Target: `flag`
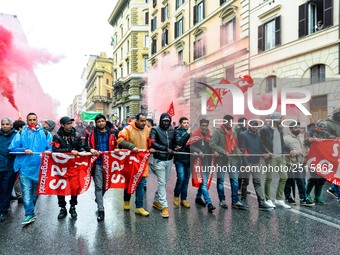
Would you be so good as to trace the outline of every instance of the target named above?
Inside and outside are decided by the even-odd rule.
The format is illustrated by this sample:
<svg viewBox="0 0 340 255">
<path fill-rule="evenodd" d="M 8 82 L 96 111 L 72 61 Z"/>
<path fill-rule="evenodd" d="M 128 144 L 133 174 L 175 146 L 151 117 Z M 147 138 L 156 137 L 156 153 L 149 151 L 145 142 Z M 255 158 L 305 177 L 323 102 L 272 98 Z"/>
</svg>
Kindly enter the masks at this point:
<svg viewBox="0 0 340 255">
<path fill-rule="evenodd" d="M 77 114 L 77 117 L 75 118 L 75 122 L 80 122 L 81 120 L 81 116 L 79 111 Z"/>
<path fill-rule="evenodd" d="M 146 150 L 140 151 L 137 153 L 135 153 L 130 150 L 120 150 L 119 155 L 112 152 L 103 152 L 102 157 L 104 176 L 104 190 L 108 190 L 110 188 L 118 188 L 127 189 L 128 193 L 131 194 L 135 191 L 139 183 L 148 164 L 150 153 Z"/>
<path fill-rule="evenodd" d="M 339 176 L 340 169 L 339 164 L 340 166 L 339 156 L 340 158 L 340 140 L 332 139 L 326 140 L 316 141 L 311 144 L 310 150 L 308 154 L 306 166 L 306 170 L 313 172 L 330 182 L 340 187 L 340 174 Z M 299 171 L 301 167 L 297 167 L 296 171 Z"/>
<path fill-rule="evenodd" d="M 173 100 L 170 105 L 168 110 L 166 112 L 171 116 L 175 116 L 175 112 L 173 102 Z"/>
<path fill-rule="evenodd" d="M 212 165 L 208 167 L 208 166 L 202 166 L 202 162 L 201 158 L 197 157 L 196 158 L 191 166 L 192 178 L 192 186 L 197 188 L 201 187 L 199 186 L 204 183 L 203 174 L 204 172 L 209 173 L 208 178 L 207 188 L 209 191 L 211 184 L 212 180 L 214 171 L 208 170 L 208 169 L 213 167 L 214 165 L 214 158 L 212 161 Z"/>
<path fill-rule="evenodd" d="M 114 42 L 114 38 L 115 37 L 111 36 L 111 46 L 113 46 Z"/>
<path fill-rule="evenodd" d="M 91 170 L 95 160 L 97 159 L 97 156 L 88 155 L 84 156 L 77 155 L 77 156 L 67 153 L 54 153 L 50 155 L 42 153 L 42 155 L 38 185 L 37 194 L 42 195 L 60 195 L 64 196 L 69 195 L 78 195 L 88 190 L 91 182 Z"/>
</svg>

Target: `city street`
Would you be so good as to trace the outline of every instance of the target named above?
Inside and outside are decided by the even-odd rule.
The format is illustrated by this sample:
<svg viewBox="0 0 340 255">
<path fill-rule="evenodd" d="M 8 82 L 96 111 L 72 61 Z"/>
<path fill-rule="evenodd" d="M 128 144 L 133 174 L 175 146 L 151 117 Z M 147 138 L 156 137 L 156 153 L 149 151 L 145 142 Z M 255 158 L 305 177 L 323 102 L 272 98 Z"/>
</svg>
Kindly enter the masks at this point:
<svg viewBox="0 0 340 255">
<path fill-rule="evenodd" d="M 41 196 L 38 201 L 37 208 L 37 221 L 23 228 L 21 222 L 24 217 L 23 205 L 12 201 L 11 210 L 6 221 L 0 225 L 0 254 L 337 254 L 340 247 L 340 225 L 339 212 L 340 204 L 323 190 L 323 198 L 328 202 L 328 206 L 315 206 L 310 208 L 295 206 L 291 209 L 277 209 L 269 211 L 259 211 L 252 187 L 250 183 L 252 193 L 248 199 L 250 207 L 247 211 L 232 209 L 230 203 L 230 188 L 226 190 L 229 209 L 219 208 L 215 182 L 210 191 L 213 203 L 218 208 L 210 215 L 206 209 L 194 203 L 196 189 L 190 186 L 188 199 L 191 204 L 191 208 L 174 208 L 172 201 L 174 184 L 176 179 L 176 173 L 173 168 L 167 190 L 170 217 L 166 219 L 162 218 L 160 212 L 152 207 L 153 198 L 156 184 L 156 177 L 152 174 L 148 179 L 145 208 L 150 211 L 150 216 L 146 218 L 134 214 L 134 195 L 131 202 L 132 211 L 123 211 L 122 190 L 110 190 L 105 195 L 105 221 L 98 223 L 96 219 L 96 205 L 94 199 L 94 185 L 84 194 L 79 196 L 77 209 L 78 215 L 77 220 L 72 220 L 69 214 L 62 220 L 56 220 L 59 212 L 56 196 Z M 230 187 L 228 181 L 225 187 Z"/>
</svg>

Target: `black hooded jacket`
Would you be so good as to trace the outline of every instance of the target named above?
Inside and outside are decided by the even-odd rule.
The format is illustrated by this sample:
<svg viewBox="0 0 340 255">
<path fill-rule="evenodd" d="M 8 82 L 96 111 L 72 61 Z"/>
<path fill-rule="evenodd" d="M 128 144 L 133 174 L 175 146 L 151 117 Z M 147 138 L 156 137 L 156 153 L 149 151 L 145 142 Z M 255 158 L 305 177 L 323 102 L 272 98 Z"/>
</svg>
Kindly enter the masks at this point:
<svg viewBox="0 0 340 255">
<path fill-rule="evenodd" d="M 163 113 L 160 117 L 159 126 L 151 128 L 150 138 L 152 143 L 151 147 L 155 149 L 155 150 L 167 152 L 168 148 L 174 150 L 175 144 L 176 143 L 175 138 L 175 130 L 170 126 L 167 128 L 163 126 L 162 120 L 165 118 L 169 118 L 171 124 L 171 117 L 168 113 Z M 173 159 L 173 155 L 168 153 L 161 153 L 157 152 L 153 155 L 155 159 L 158 159 L 164 161 Z"/>
</svg>

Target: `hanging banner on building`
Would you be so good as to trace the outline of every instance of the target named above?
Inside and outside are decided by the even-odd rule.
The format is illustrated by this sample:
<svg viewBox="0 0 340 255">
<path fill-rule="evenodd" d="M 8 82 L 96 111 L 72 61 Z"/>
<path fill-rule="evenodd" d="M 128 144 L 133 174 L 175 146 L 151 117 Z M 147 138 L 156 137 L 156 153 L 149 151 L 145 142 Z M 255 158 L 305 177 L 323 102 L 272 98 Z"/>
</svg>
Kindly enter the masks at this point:
<svg viewBox="0 0 340 255">
<path fill-rule="evenodd" d="M 142 150 L 137 153 L 135 153 L 130 150 L 120 150 L 120 152 L 116 154 L 112 152 L 103 152 L 102 157 L 104 176 L 104 189 L 107 190 L 111 188 L 119 188 L 128 189 L 128 193 L 131 194 L 135 191 L 139 183 L 148 164 L 150 153 L 146 150 Z"/>
<path fill-rule="evenodd" d="M 316 141 L 311 144 L 310 150 L 308 154 L 307 167 L 307 171 L 314 172 L 328 181 L 336 185 L 340 186 L 340 163 L 339 165 L 340 157 L 340 140 L 335 140 L 331 139 L 333 140 L 328 140 Z"/>
<path fill-rule="evenodd" d="M 98 156 L 86 155 L 82 156 L 78 155 L 76 156 L 69 153 L 53 153 L 50 155 L 42 153 L 42 158 L 38 183 L 37 194 L 42 195 L 78 195 L 83 193 L 88 190 L 91 182 L 91 170 L 94 163 Z"/>
</svg>

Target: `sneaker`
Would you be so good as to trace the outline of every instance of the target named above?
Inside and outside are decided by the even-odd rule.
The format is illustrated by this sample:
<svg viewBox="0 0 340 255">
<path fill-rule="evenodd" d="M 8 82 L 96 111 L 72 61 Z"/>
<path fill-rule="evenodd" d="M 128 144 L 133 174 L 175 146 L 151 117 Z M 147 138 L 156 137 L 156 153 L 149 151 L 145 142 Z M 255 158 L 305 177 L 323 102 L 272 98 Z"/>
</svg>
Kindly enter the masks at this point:
<svg viewBox="0 0 340 255">
<path fill-rule="evenodd" d="M 316 204 L 312 202 L 307 199 L 302 200 L 300 201 L 300 205 L 305 206 L 313 206 Z"/>
<path fill-rule="evenodd" d="M 206 207 L 206 203 L 204 202 L 202 198 L 197 198 L 195 199 L 195 203 L 196 203 L 204 207 Z"/>
<path fill-rule="evenodd" d="M 60 210 L 60 212 L 58 216 L 58 219 L 62 219 L 66 217 L 67 215 L 67 211 L 65 207 L 62 207 Z"/>
<path fill-rule="evenodd" d="M 144 217 L 149 216 L 149 212 L 147 211 L 143 208 L 136 208 L 135 210 L 135 214 L 139 215 L 144 216 Z"/>
<path fill-rule="evenodd" d="M 124 201 L 124 205 L 123 206 L 124 210 L 130 210 L 130 201 Z"/>
<path fill-rule="evenodd" d="M 6 219 L 6 214 L 0 214 L 0 222 L 4 222 Z"/>
<path fill-rule="evenodd" d="M 104 215 L 105 215 L 104 211 L 98 211 L 97 221 L 99 222 L 104 220 Z"/>
<path fill-rule="evenodd" d="M 162 210 L 162 206 L 161 206 L 160 202 L 153 202 L 153 207 L 159 210 Z"/>
<path fill-rule="evenodd" d="M 284 201 L 285 200 L 275 200 L 275 205 L 279 207 L 281 207 L 287 209 L 291 209 L 291 206 L 286 204 Z"/>
<path fill-rule="evenodd" d="M 71 206 L 69 212 L 71 216 L 73 219 L 77 218 L 77 214 L 75 206 Z"/>
<path fill-rule="evenodd" d="M 32 216 L 28 216 L 22 221 L 22 225 L 26 225 L 31 223 L 35 221 L 35 218 L 33 214 Z"/>
<path fill-rule="evenodd" d="M 168 218 L 169 216 L 169 214 L 168 207 L 164 207 L 162 210 L 162 217 L 164 218 Z"/>
<path fill-rule="evenodd" d="M 289 204 L 296 205 L 296 201 L 292 198 L 290 196 L 287 200 L 286 198 L 286 202 Z"/>
<path fill-rule="evenodd" d="M 328 190 L 327 188 L 327 193 L 328 193 L 334 197 L 338 199 L 340 198 L 336 192 L 331 188 L 329 188 Z"/>
<path fill-rule="evenodd" d="M 315 198 L 313 202 L 316 204 L 320 205 L 324 205 L 322 206 L 327 205 L 327 202 L 320 198 Z"/>
<path fill-rule="evenodd" d="M 174 196 L 173 198 L 173 202 L 176 207 L 180 206 L 179 205 L 179 197 Z"/>
<path fill-rule="evenodd" d="M 232 203 L 232 208 L 237 209 L 246 210 L 247 208 L 247 206 L 241 201 L 239 201 L 235 203 Z"/>
<path fill-rule="evenodd" d="M 269 206 L 273 208 L 277 208 L 276 207 L 272 201 L 273 200 L 267 200 L 265 203 Z"/>
<path fill-rule="evenodd" d="M 242 199 L 243 200 L 240 200 L 243 205 L 247 208 L 249 208 L 249 206 L 246 200 Z"/>
<path fill-rule="evenodd" d="M 228 209 L 228 207 L 225 201 L 223 199 L 219 204 L 221 208 Z"/>
<path fill-rule="evenodd" d="M 182 203 L 180 204 L 186 208 L 190 208 L 190 204 L 187 200 L 183 200 L 180 202 Z"/>
<path fill-rule="evenodd" d="M 272 207 L 265 202 L 263 202 L 259 204 L 259 210 L 264 210 L 265 211 L 272 210 L 275 208 L 273 207 Z"/>
<path fill-rule="evenodd" d="M 211 204 L 213 203 L 209 203 L 208 206 L 208 212 L 211 213 L 213 213 L 211 212 L 217 208 Z"/>
</svg>

